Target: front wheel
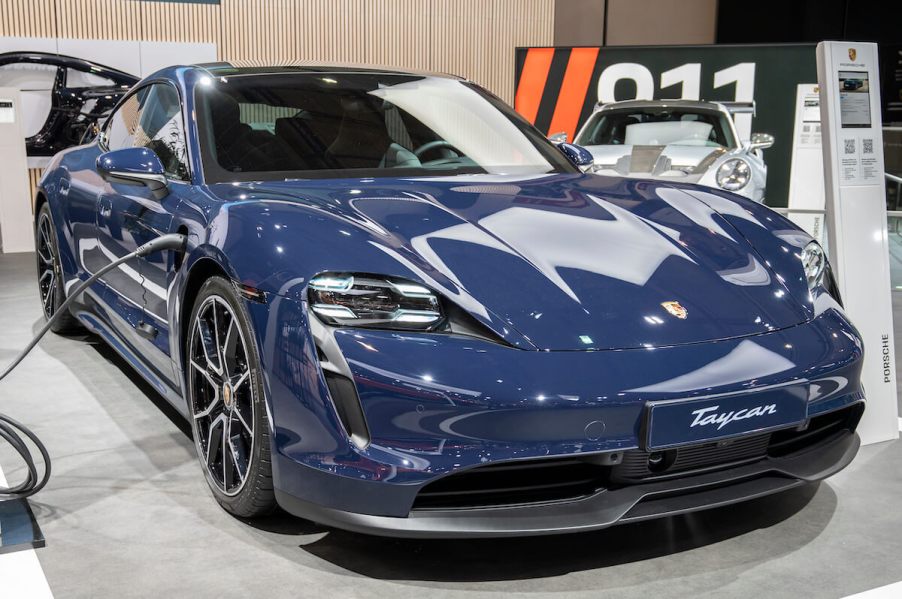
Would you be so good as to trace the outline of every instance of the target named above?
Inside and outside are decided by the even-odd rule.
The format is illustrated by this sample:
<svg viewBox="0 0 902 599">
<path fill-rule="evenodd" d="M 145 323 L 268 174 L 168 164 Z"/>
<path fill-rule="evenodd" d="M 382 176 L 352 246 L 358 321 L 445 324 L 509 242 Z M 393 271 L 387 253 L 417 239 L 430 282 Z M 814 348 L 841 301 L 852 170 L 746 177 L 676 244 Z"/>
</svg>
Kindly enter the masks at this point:
<svg viewBox="0 0 902 599">
<path fill-rule="evenodd" d="M 257 517 L 271 512 L 275 506 L 272 478 L 269 428 L 259 372 L 259 357 L 241 301 L 230 282 L 225 278 L 216 276 L 205 282 L 199 293 L 192 310 L 190 333 L 187 344 L 187 392 L 196 449 L 208 483 L 216 499 L 228 511 L 240 517 Z"/>
</svg>

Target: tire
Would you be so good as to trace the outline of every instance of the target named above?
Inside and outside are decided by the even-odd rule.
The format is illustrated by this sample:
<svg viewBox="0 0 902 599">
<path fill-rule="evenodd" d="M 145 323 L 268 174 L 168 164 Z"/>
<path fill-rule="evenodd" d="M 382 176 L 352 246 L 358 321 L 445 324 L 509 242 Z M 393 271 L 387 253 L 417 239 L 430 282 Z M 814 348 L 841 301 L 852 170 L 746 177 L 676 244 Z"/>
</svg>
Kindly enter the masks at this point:
<svg viewBox="0 0 902 599">
<path fill-rule="evenodd" d="M 35 228 L 35 240 L 39 295 L 42 305 L 45 321 L 49 320 L 56 316 L 51 327 L 52 331 L 59 334 L 77 332 L 82 328 L 77 319 L 66 309 L 64 313 L 58 313 L 60 305 L 65 301 L 65 296 L 57 235 L 52 219 L 49 204 L 45 202 L 39 210 Z"/>
<path fill-rule="evenodd" d="M 230 281 L 220 276 L 215 276 L 206 281 L 201 288 L 192 309 L 188 337 L 185 342 L 187 399 L 198 457 L 213 495 L 224 509 L 238 517 L 251 518 L 270 514 L 276 506 L 273 490 L 270 433 L 259 367 L 259 355 L 242 302 Z"/>
</svg>

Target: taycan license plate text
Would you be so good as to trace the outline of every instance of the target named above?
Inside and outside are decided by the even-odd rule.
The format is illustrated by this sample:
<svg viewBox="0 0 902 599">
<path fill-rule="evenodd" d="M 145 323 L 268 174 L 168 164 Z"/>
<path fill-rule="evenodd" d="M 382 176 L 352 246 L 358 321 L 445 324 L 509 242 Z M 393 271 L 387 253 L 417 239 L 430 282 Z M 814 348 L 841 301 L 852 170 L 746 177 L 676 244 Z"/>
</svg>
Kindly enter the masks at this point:
<svg viewBox="0 0 902 599">
<path fill-rule="evenodd" d="M 806 384 L 766 391 L 683 401 L 648 402 L 646 426 L 646 448 L 651 449 L 661 449 L 683 445 L 716 440 L 752 433 L 788 427 L 806 420 L 808 391 Z"/>
</svg>

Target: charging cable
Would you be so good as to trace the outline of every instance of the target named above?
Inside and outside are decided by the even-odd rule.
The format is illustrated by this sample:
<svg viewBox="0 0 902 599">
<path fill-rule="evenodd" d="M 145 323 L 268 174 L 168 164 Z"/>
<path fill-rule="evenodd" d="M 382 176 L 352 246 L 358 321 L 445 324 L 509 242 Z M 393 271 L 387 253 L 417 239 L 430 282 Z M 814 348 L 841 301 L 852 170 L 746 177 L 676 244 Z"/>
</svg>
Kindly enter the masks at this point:
<svg viewBox="0 0 902 599">
<path fill-rule="evenodd" d="M 45 446 L 34 433 L 20 423 L 0 413 L 0 438 L 9 443 L 22 459 L 28 469 L 24 482 L 10 487 L 0 487 L 0 501 L 26 498 L 40 491 L 48 482 L 51 471 L 51 461 Z M 137 257 L 143 257 L 160 251 L 169 250 L 184 251 L 187 243 L 187 236 L 179 234 L 166 234 L 138 247 L 135 251 L 120 258 L 105 266 L 77 286 L 27 345 L 0 374 L 0 381 L 10 374 L 31 351 L 47 332 L 58 317 L 65 313 L 69 306 L 82 292 L 106 273 L 127 261 Z M 44 465 L 43 474 L 39 476 L 38 469 L 32 454 L 23 437 L 27 437 L 40 452 Z"/>
</svg>

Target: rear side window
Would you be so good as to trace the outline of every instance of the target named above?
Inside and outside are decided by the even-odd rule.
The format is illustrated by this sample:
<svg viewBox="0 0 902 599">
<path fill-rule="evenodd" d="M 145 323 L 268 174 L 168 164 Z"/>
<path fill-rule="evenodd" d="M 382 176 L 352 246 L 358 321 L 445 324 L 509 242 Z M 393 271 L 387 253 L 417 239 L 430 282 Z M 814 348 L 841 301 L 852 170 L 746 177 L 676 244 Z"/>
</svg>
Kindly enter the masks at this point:
<svg viewBox="0 0 902 599">
<path fill-rule="evenodd" d="M 111 87 L 115 86 L 115 82 L 111 79 L 100 75 L 71 68 L 66 68 L 66 87 L 71 88 Z"/>
</svg>

